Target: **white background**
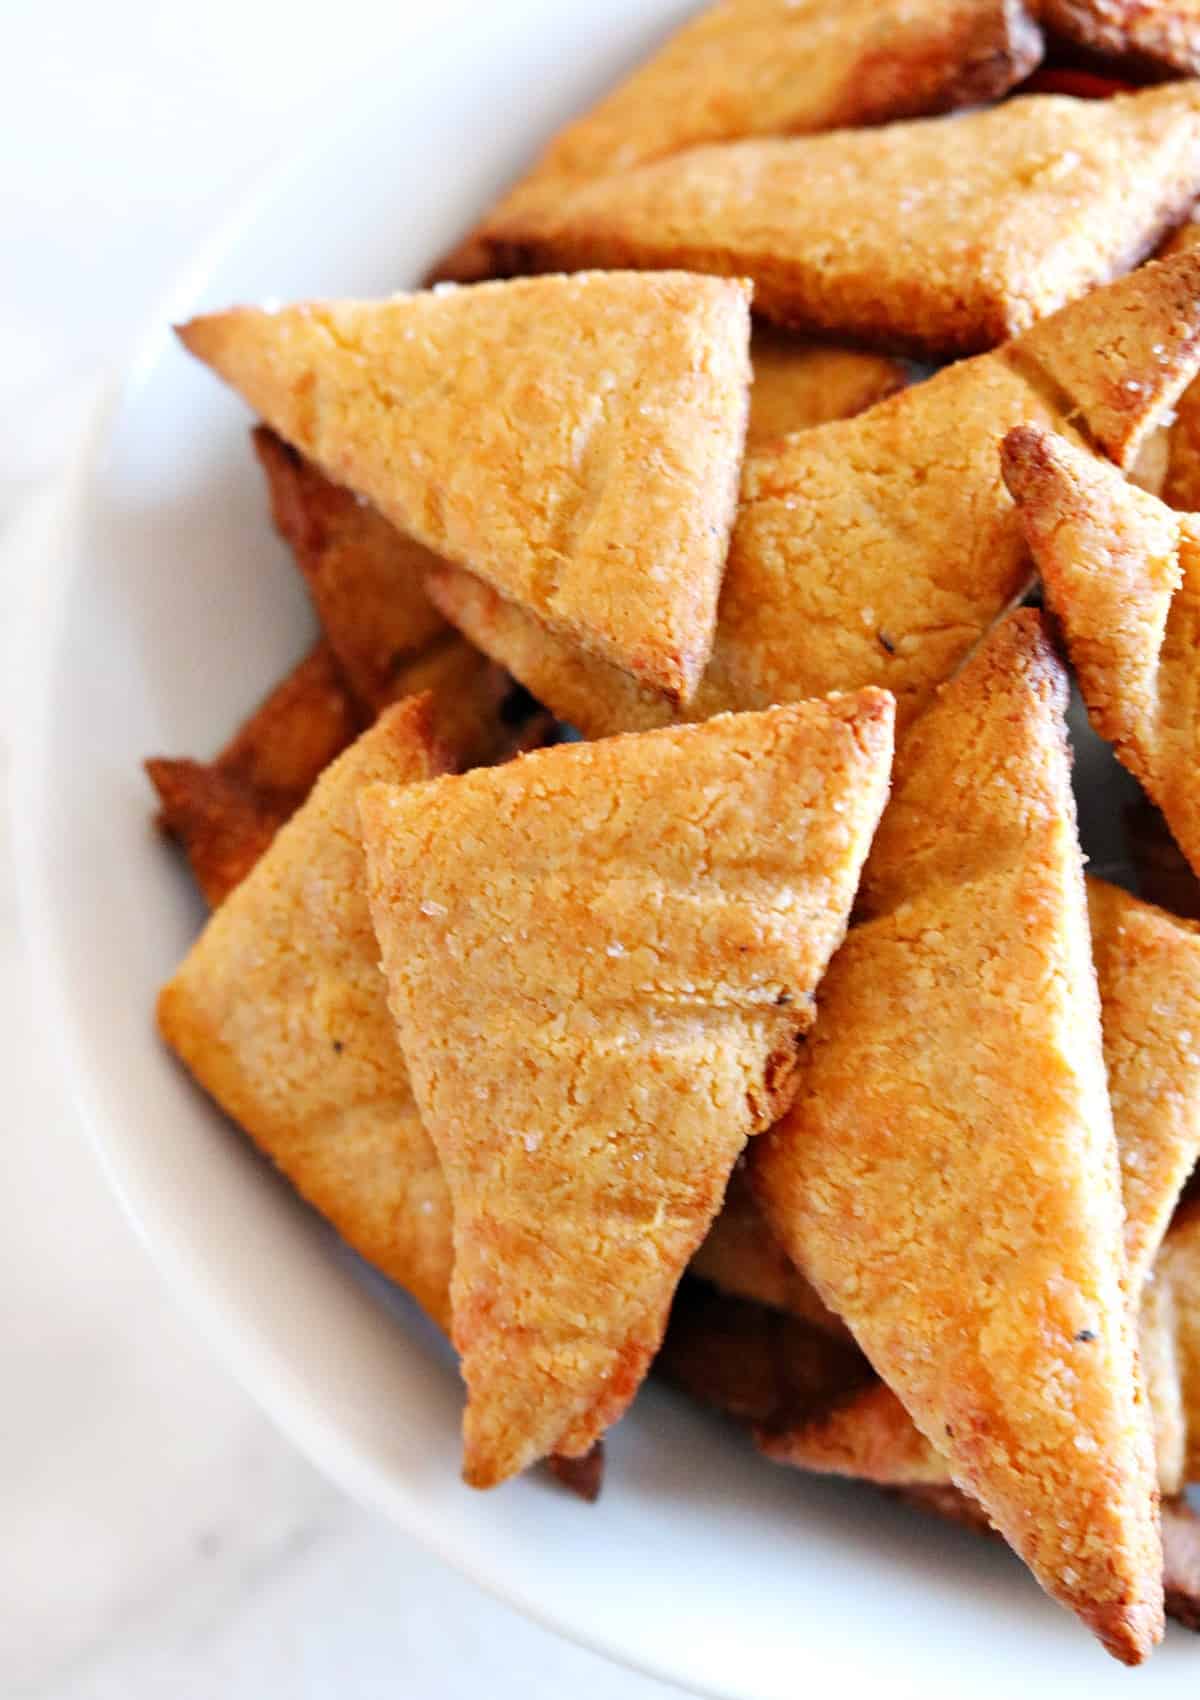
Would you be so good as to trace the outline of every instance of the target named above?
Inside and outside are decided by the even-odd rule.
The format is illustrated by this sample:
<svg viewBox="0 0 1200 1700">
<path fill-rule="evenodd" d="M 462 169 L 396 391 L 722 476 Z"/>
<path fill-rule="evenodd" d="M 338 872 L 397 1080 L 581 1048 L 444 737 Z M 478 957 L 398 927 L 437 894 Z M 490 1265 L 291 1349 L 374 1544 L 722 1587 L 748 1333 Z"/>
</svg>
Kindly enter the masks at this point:
<svg viewBox="0 0 1200 1700">
<path fill-rule="evenodd" d="M 6 818 L 0 801 L 0 1079 L 3 1083 L 0 1200 L 0 1693 L 7 1700 L 215 1700 L 384 1696 L 664 1700 L 667 1691 L 554 1640 L 483 1597 L 322 1481 L 264 1421 L 189 1330 L 111 1201 L 54 1080 L 49 1044 L 31 1009 L 13 899 Z M 335 8 L 221 0 L 191 9 L 138 0 L 0 0 L 0 528 L 0 639 L 29 563 L 10 523 L 69 451 L 91 399 L 174 274 L 249 180 L 353 93 L 357 65 L 403 51 L 405 1 L 340 0 Z M 0 785 L 20 726 L 19 703 L 0 719 Z"/>
</svg>

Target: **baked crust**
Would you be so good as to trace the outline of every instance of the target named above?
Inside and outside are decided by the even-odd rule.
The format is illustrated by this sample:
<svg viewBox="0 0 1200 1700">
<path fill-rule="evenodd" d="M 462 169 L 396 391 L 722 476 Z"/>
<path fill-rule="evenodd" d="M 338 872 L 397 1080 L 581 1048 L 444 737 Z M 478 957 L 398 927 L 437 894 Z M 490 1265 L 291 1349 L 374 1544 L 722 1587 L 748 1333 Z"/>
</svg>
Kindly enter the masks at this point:
<svg viewBox="0 0 1200 1700">
<path fill-rule="evenodd" d="M 1141 76 L 1200 75 L 1200 9 L 1193 0 L 1041 0 L 1040 17 L 1048 33 Z"/>
<path fill-rule="evenodd" d="M 235 387 L 276 431 L 334 480 L 366 498 L 408 538 L 471 569 L 551 626 L 628 671 L 674 704 L 688 700 L 707 659 L 744 443 L 749 383 L 749 286 L 673 273 L 650 276 L 605 272 L 397 296 L 375 303 L 314 303 L 271 312 L 244 308 L 193 320 L 178 332 L 187 347 Z"/>
<path fill-rule="evenodd" d="M 669 267 L 752 279 L 756 312 L 801 332 L 860 340 L 919 358 L 956 357 L 993 348 L 1144 259 L 1200 193 L 1200 89 L 1188 82 L 1093 102 L 1039 94 L 970 114 L 811 137 L 745 141 L 688 151 L 632 170 L 572 185 L 551 181 L 493 217 L 490 226 L 499 268 L 509 272 L 580 266 Z"/>
<path fill-rule="evenodd" d="M 492 1486 L 548 1453 L 583 1453 L 628 1404 L 660 1340 L 674 1286 L 716 1212 L 745 1138 L 766 1126 L 790 1099 L 798 1038 L 811 1022 L 813 990 L 840 935 L 888 783 L 893 706 L 882 692 L 604 742 L 568 745 L 420 788 L 370 787 L 361 799 L 372 908 L 394 1014 L 423 1118 L 441 1156 L 455 1209 L 454 1336 L 468 1389 L 464 1475 L 475 1486 Z"/>
<path fill-rule="evenodd" d="M 951 1459 L 955 1480 L 977 1498 L 1050 1594 L 1080 1616 L 1119 1659 L 1139 1663 L 1161 1634 L 1161 1567 L 1152 1438 L 1139 1382 L 1124 1277 L 1120 1176 L 1101 1046 L 1101 1028 L 1065 735 L 1066 676 L 1035 612 L 1010 616 L 901 743 L 893 798 L 880 827 L 859 894 L 862 922 L 852 930 L 821 985 L 819 1022 L 805 1049 L 796 1105 L 750 1152 L 750 1177 L 773 1232 L 902 1399 L 924 1436 Z"/>
<path fill-rule="evenodd" d="M 355 1250 L 412 1294 L 435 1321 L 447 1328 L 452 1257 L 450 1202 L 437 1155 L 421 1123 L 387 1006 L 366 896 L 355 801 L 362 785 L 383 780 L 399 786 L 430 778 L 444 763 L 432 739 L 428 699 L 411 699 L 385 712 L 319 779 L 311 797 L 218 910 L 158 1000 L 158 1024 L 163 1037 L 199 1082 Z"/>
<path fill-rule="evenodd" d="M 1126 466 L 1135 458 L 1147 433 L 1194 375 L 1200 356 L 1200 254 L 1148 266 L 1068 307 L 1001 351 L 960 363 L 848 420 L 812 429 L 748 454 L 718 613 L 712 659 L 686 715 L 696 718 L 875 684 L 896 694 L 899 726 L 908 725 L 1008 607 L 1025 595 L 1034 577 L 1020 522 L 1001 476 L 999 448 L 1009 428 L 1034 420 L 1074 437 L 1077 430 Z M 430 594 L 444 614 L 558 714 L 591 736 L 644 728 L 670 718 L 666 709 L 514 606 L 443 568 L 429 581 Z"/>
<path fill-rule="evenodd" d="M 1101 1000 L 1104 1055 L 1121 1170 L 1128 1291 L 1140 1297 L 1139 1346 L 1154 1425 L 1159 1485 L 1165 1494 L 1178 1494 L 1184 1479 L 1184 1421 L 1172 1286 L 1166 1267 L 1150 1274 L 1184 1184 L 1200 1151 L 1200 1072 L 1190 1036 L 1200 1030 L 1200 936 L 1196 929 L 1094 877 L 1087 881 L 1093 952 Z M 798 1424 L 789 1416 L 759 1437 L 764 1451 L 781 1462 L 896 1484 L 952 1480 L 944 1455 L 923 1439 L 891 1390 L 881 1388 L 840 1404 L 835 1412 Z M 764 1286 L 751 1296 L 787 1307 Z"/>
<path fill-rule="evenodd" d="M 1127 484 L 1112 467 L 1045 431 L 1025 426 L 1005 438 L 1003 469 L 1051 607 L 1059 621 L 1091 720 L 1158 807 L 1194 871 L 1200 871 L 1200 798 L 1194 781 L 1200 741 L 1200 516 L 1178 514 L 1156 498 Z"/>
<path fill-rule="evenodd" d="M 618 171 L 698 145 L 761 134 L 797 134 L 886 122 L 996 98 L 1018 83 L 1041 59 L 1042 38 L 1023 0 L 729 0 L 701 11 L 592 109 L 565 128 L 500 207 L 517 205 L 530 184 L 565 183 Z M 492 274 L 485 221 L 436 266 L 430 280 L 477 281 Z"/>
</svg>

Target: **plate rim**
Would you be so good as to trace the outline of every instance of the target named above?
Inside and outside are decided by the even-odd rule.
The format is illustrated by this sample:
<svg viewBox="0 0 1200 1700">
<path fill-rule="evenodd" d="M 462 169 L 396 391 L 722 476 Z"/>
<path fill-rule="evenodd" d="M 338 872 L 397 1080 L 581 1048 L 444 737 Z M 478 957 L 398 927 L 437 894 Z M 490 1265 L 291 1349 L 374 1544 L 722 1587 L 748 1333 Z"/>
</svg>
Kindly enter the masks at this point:
<svg viewBox="0 0 1200 1700">
<path fill-rule="evenodd" d="M 12 741 L 6 787 L 19 926 L 37 1014 L 43 1022 L 77 1140 L 80 1135 L 132 1233 L 169 1294 L 209 1346 L 214 1358 L 288 1442 L 364 1510 L 388 1520 L 483 1592 L 543 1629 L 620 1667 L 712 1700 L 742 1700 L 737 1690 L 697 1685 L 654 1657 L 639 1657 L 614 1633 L 587 1627 L 565 1611 L 556 1611 L 476 1557 L 469 1543 L 442 1536 L 435 1518 L 384 1482 L 380 1472 L 321 1410 L 284 1356 L 236 1305 L 223 1300 L 203 1261 L 189 1256 L 142 1204 L 106 1115 L 80 1033 L 62 1017 L 67 1005 L 51 878 L 39 849 L 45 833 L 38 829 L 50 805 L 51 778 L 37 759 L 50 711 L 72 555 L 71 538 L 84 533 L 88 493 L 97 477 L 112 429 L 153 369 L 173 324 L 199 297 L 207 280 L 256 215 L 317 154 L 338 141 L 351 126 L 345 123 L 323 130 L 320 141 L 290 153 L 281 147 L 153 301 L 94 402 L 66 464 L 26 500 L 0 538 L 0 556 L 29 528 L 40 571 L 32 574 L 6 650 L 21 655 L 21 698 L 25 708 L 25 728 Z"/>
</svg>

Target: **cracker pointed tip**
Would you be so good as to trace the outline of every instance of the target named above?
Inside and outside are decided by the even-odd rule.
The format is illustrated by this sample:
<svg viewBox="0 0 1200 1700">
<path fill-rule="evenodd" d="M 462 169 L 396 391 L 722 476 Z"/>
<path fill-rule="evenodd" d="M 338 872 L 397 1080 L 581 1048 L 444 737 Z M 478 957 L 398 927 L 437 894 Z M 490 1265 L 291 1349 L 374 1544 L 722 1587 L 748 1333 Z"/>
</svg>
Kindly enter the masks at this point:
<svg viewBox="0 0 1200 1700">
<path fill-rule="evenodd" d="M 1096 288 L 1026 330 L 1010 347 L 1017 364 L 1036 368 L 1071 399 L 1071 420 L 1081 426 L 1094 447 L 1126 471 L 1133 465 L 1148 433 L 1156 427 L 1200 369 L 1200 251 L 1192 250 L 1142 265 L 1103 288 Z"/>
<path fill-rule="evenodd" d="M 215 322 L 225 315 L 197 315 L 186 321 L 173 325 L 173 330 L 176 337 L 189 352 L 202 359 L 206 358 L 205 351 L 211 337 Z"/>
<path fill-rule="evenodd" d="M 529 1412 L 505 1398 L 502 1391 L 493 1388 L 481 1393 L 478 1385 L 471 1385 L 462 1423 L 463 1450 L 461 1476 L 465 1485 L 480 1491 L 490 1490 L 517 1476 L 534 1463 L 553 1452 L 555 1436 L 532 1432 L 529 1421 Z"/>
<path fill-rule="evenodd" d="M 266 309 L 247 306 L 234 306 L 225 310 L 197 315 L 172 327 L 178 340 L 194 357 L 211 366 L 215 365 L 237 333 L 251 322 L 273 317 Z"/>
<path fill-rule="evenodd" d="M 1165 1626 L 1164 1606 L 1160 1589 L 1158 1597 L 1094 1608 L 1080 1607 L 1080 1616 L 1112 1656 L 1126 1666 L 1135 1667 L 1144 1663 L 1163 1639 Z"/>
<path fill-rule="evenodd" d="M 500 1484 L 506 1477 L 499 1473 L 489 1459 L 480 1460 L 465 1454 L 461 1474 L 461 1478 L 465 1485 L 479 1491 L 486 1491 Z"/>
<path fill-rule="evenodd" d="M 1001 463 L 1006 486 L 1014 498 L 1024 494 L 1033 476 L 1048 465 L 1051 459 L 1050 434 L 1043 427 L 1029 424 L 1015 427 L 1006 434 L 1001 447 Z"/>
</svg>

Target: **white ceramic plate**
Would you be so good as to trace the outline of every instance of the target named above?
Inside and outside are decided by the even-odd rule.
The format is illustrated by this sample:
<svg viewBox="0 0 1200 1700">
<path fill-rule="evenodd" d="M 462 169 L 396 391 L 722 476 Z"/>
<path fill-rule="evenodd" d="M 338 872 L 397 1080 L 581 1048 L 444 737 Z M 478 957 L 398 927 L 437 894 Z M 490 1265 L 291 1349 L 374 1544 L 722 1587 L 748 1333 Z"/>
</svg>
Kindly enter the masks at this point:
<svg viewBox="0 0 1200 1700">
<path fill-rule="evenodd" d="M 310 631 L 302 594 L 269 525 L 240 405 L 172 343 L 168 320 L 237 300 L 383 292 L 413 282 L 546 134 L 688 8 L 677 0 L 514 0 L 484 8 L 469 0 L 443 0 L 394 24 L 391 59 L 366 66 L 368 92 L 353 113 L 314 113 L 315 139 L 244 210 L 151 327 L 127 383 L 66 492 L 35 568 L 43 593 L 29 637 L 34 685 L 24 698 L 15 815 L 24 902 L 49 1025 L 61 1037 L 64 1069 L 111 1179 L 168 1279 L 277 1423 L 334 1477 L 517 1608 L 614 1657 L 700 1691 L 755 1700 L 872 1685 L 894 1696 L 1010 1695 L 1016 1671 L 1058 1697 L 1194 1691 L 1197 1650 L 1178 1632 L 1140 1678 L 1120 1673 L 999 1548 L 895 1507 L 867 1489 L 805 1478 L 760 1462 L 735 1432 L 651 1387 L 612 1438 L 603 1501 L 589 1510 L 536 1476 L 482 1497 L 458 1483 L 459 1384 L 447 1350 L 406 1301 L 352 1259 L 191 1087 L 156 1042 L 150 1017 L 155 990 L 183 953 L 202 917 L 187 878 L 154 834 L 140 761 L 148 752 L 210 751 L 304 647 Z"/>
</svg>

